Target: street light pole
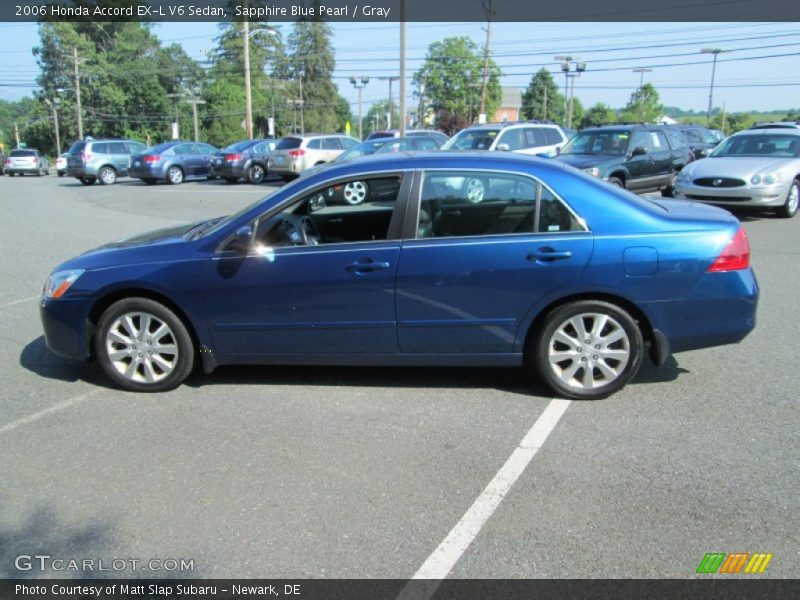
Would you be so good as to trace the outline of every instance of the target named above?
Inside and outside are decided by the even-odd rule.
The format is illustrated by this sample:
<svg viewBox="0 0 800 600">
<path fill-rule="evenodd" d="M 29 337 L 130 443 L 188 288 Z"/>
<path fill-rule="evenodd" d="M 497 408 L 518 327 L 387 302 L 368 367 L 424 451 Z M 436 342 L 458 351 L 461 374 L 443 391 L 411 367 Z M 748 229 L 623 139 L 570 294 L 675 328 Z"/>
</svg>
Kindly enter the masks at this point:
<svg viewBox="0 0 800 600">
<path fill-rule="evenodd" d="M 713 54 L 713 61 L 711 78 L 709 96 L 709 100 L 707 112 L 707 125 L 710 124 L 710 119 L 713 108 L 713 92 L 715 77 L 715 72 L 718 54 L 726 51 L 718 48 L 704 48 L 699 51 L 703 54 Z"/>
<path fill-rule="evenodd" d="M 358 77 L 352 75 L 349 79 L 351 83 L 358 91 L 358 136 L 360 140 L 363 140 L 362 124 L 362 90 L 369 81 L 369 77 L 362 76 Z"/>
<path fill-rule="evenodd" d="M 387 76 L 383 77 L 379 77 L 378 79 L 383 80 L 388 80 L 389 84 L 389 102 L 387 116 L 387 129 L 391 129 L 391 121 L 393 101 L 392 100 L 392 83 L 395 81 L 399 81 L 400 78 L 397 76 Z"/>
<path fill-rule="evenodd" d="M 567 128 L 571 128 L 572 124 L 572 120 L 574 89 L 574 78 L 580 76 L 580 74 L 586 70 L 586 63 L 580 61 L 580 57 L 566 56 L 558 55 L 553 59 L 561 62 L 561 68 L 565 75 L 565 86 L 566 118 L 566 124 Z M 567 85 L 571 80 L 570 91 L 567 99 Z M 575 72 L 570 74 L 570 70 L 573 63 L 575 66 Z"/>
<path fill-rule="evenodd" d="M 488 4 L 483 1 L 482 6 L 486 14 L 487 20 L 487 26 L 486 30 L 487 34 L 484 50 L 484 56 L 482 78 L 481 86 L 480 107 L 479 115 L 483 115 L 483 117 L 479 117 L 479 122 L 482 118 L 485 122 L 486 118 L 485 112 L 488 72 L 492 29 L 492 22 L 495 12 L 492 6 L 492 0 L 488 0 Z"/>
</svg>

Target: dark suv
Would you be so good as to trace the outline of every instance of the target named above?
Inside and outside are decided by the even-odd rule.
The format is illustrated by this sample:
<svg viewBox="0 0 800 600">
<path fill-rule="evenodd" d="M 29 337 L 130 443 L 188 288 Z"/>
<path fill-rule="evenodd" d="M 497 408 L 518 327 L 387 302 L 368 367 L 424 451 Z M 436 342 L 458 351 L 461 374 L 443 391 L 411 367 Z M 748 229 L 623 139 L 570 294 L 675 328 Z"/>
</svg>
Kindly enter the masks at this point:
<svg viewBox="0 0 800 600">
<path fill-rule="evenodd" d="M 681 148 L 671 141 L 666 127 L 662 125 L 639 125 L 625 124 L 593 127 L 583 130 L 570 140 L 556 159 L 616 185 L 638 193 L 660 191 L 666 196 L 671 196 L 679 172 L 688 161 L 686 146 Z"/>
</svg>

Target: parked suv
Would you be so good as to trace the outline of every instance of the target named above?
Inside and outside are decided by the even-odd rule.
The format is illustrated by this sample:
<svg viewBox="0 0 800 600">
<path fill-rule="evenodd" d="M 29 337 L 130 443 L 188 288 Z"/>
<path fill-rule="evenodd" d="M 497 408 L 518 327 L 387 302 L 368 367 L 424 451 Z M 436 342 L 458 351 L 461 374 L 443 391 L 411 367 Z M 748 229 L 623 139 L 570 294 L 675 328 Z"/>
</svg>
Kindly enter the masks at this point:
<svg viewBox="0 0 800 600">
<path fill-rule="evenodd" d="M 616 185 L 638 193 L 660 191 L 666 196 L 671 196 L 679 173 L 688 161 L 686 147 L 679 148 L 670 143 L 667 126 L 660 125 L 642 125 L 625 124 L 591 127 L 580 132 L 564 147 L 556 160 L 563 162 Z"/>
<path fill-rule="evenodd" d="M 143 153 L 132 156 L 130 172 L 131 176 L 143 180 L 146 184 L 151 185 L 161 180 L 174 185 L 181 184 L 186 178 L 195 177 L 213 178 L 210 171 L 211 158 L 217 148 L 208 144 L 196 142 L 182 141 L 174 141 L 157 145 L 145 150 Z"/>
<path fill-rule="evenodd" d="M 352 137 L 341 134 L 293 134 L 280 139 L 270 155 L 268 166 L 269 172 L 280 176 L 286 181 L 296 178 L 306 169 L 321 164 L 331 162 L 345 151 L 357 146 L 360 142 Z"/>
<path fill-rule="evenodd" d="M 260 183 L 266 178 L 268 171 L 268 159 L 276 144 L 276 139 L 257 139 L 255 140 L 245 140 L 234 143 L 218 151 L 213 155 L 210 167 L 212 176 L 221 178 L 230 183 L 236 183 L 241 177 L 254 184 Z"/>
<path fill-rule="evenodd" d="M 722 138 L 711 130 L 702 126 L 692 125 L 684 125 L 677 128 L 682 132 L 685 141 L 691 152 L 694 160 L 705 157 L 718 145 Z"/>
<path fill-rule="evenodd" d="M 16 149 L 11 151 L 5 161 L 5 172 L 10 176 L 16 175 L 33 174 L 40 176 L 50 173 L 50 165 L 48 159 L 40 154 L 38 150 L 34 149 Z"/>
<path fill-rule="evenodd" d="M 557 124 L 537 122 L 526 122 L 522 123 L 504 123 L 476 125 L 467 128 L 461 131 L 444 144 L 441 150 L 475 150 L 510 151 L 524 154 L 537 155 L 541 154 L 553 156 L 567 143 L 568 139 L 561 128 Z"/>
<path fill-rule="evenodd" d="M 84 185 L 92 185 L 97 181 L 104 185 L 111 185 L 115 183 L 118 177 L 128 175 L 130 158 L 134 154 L 140 153 L 146 148 L 145 144 L 131 140 L 117 139 L 88 139 L 76 141 L 69 149 L 67 158 L 66 171 L 67 176 L 78 178 Z"/>
<path fill-rule="evenodd" d="M 450 139 L 447 135 L 438 131 L 423 129 L 411 129 L 405 131 L 405 137 L 431 137 L 436 138 L 439 142 L 439 147 Z M 388 129 L 384 130 L 374 131 L 367 136 L 364 141 L 370 141 L 376 139 L 393 138 L 397 138 L 401 137 L 399 129 Z"/>
</svg>

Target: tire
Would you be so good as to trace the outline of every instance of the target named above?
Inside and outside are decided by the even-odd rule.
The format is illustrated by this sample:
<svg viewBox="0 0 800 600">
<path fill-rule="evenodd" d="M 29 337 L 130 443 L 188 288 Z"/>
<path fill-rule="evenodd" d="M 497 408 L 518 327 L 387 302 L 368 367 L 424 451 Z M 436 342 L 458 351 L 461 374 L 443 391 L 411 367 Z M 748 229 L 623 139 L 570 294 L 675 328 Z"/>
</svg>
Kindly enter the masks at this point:
<svg viewBox="0 0 800 600">
<path fill-rule="evenodd" d="M 800 181 L 795 180 L 788 191 L 786 200 L 783 206 L 782 206 L 776 211 L 778 216 L 782 218 L 791 218 L 798 212 L 798 201 L 800 194 Z"/>
<path fill-rule="evenodd" d="M 43 168 L 39 167 L 36 173 L 36 176 L 39 177 L 43 176 L 44 175 Z"/>
<path fill-rule="evenodd" d="M 356 206 L 361 204 L 369 198 L 369 187 L 367 183 L 363 181 L 353 181 L 345 184 L 342 194 L 345 203 L 349 205 Z"/>
<path fill-rule="evenodd" d="M 63 177 L 65 175 L 64 172 L 57 172 L 58 177 Z"/>
<path fill-rule="evenodd" d="M 99 182 L 103 185 L 113 185 L 116 181 L 117 177 L 117 173 L 115 169 L 109 166 L 105 166 L 100 169 L 98 173 L 98 178 Z"/>
<path fill-rule="evenodd" d="M 266 176 L 266 170 L 262 165 L 258 164 L 253 164 L 248 169 L 246 177 L 249 183 L 254 184 L 259 184 L 263 182 Z"/>
<path fill-rule="evenodd" d="M 528 353 L 530 362 L 539 376 L 557 395 L 573 399 L 590 400 L 604 398 L 620 390 L 636 375 L 642 363 L 644 344 L 642 333 L 637 323 L 626 311 L 615 305 L 604 301 L 577 301 L 560 306 L 548 314 Z"/>
<path fill-rule="evenodd" d="M 143 180 L 146 185 L 155 185 L 157 182 L 157 180 L 152 178 L 147 178 Z"/>
<path fill-rule="evenodd" d="M 478 178 L 466 178 L 463 189 L 467 201 L 474 204 L 480 203 L 484 199 L 486 192 L 486 187 L 484 181 Z"/>
<path fill-rule="evenodd" d="M 285 183 L 288 183 L 292 181 L 298 177 L 294 175 L 283 175 L 282 178 Z"/>
<path fill-rule="evenodd" d="M 173 166 L 168 169 L 166 178 L 167 182 L 173 185 L 178 185 L 184 182 L 184 173 L 181 167 Z"/>
<path fill-rule="evenodd" d="M 195 348 L 187 328 L 178 316 L 164 305 L 146 298 L 133 297 L 120 300 L 109 307 L 100 318 L 95 339 L 95 350 L 98 361 L 105 372 L 116 384 L 129 391 L 146 392 L 159 392 L 173 389 L 181 384 L 191 372 L 194 365 Z M 152 338 L 143 333 L 147 323 Z"/>
<path fill-rule="evenodd" d="M 226 183 L 231 184 L 235 184 L 238 180 L 238 178 L 234 177 L 227 177 L 223 179 L 225 179 Z"/>
<path fill-rule="evenodd" d="M 661 190 L 661 195 L 664 197 L 668 197 L 670 198 L 674 196 L 674 191 L 677 184 L 678 175 L 678 171 L 674 171 L 671 176 L 669 185 L 665 189 Z"/>
<path fill-rule="evenodd" d="M 617 177 L 608 177 L 607 182 L 620 188 L 627 189 L 623 180 Z"/>
<path fill-rule="evenodd" d="M 94 184 L 96 180 L 95 178 L 87 177 L 82 177 L 78 179 L 80 180 L 80 182 L 84 185 L 90 186 Z"/>
</svg>

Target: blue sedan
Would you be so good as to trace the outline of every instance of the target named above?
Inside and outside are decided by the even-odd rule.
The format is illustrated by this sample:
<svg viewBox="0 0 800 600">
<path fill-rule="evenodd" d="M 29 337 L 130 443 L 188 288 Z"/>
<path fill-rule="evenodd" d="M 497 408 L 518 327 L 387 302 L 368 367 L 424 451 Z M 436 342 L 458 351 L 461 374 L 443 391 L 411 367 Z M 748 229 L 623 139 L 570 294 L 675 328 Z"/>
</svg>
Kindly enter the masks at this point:
<svg viewBox="0 0 800 600">
<path fill-rule="evenodd" d="M 213 153 L 217 150 L 214 146 L 203 143 L 177 141 L 165 143 L 151 147 L 142 154 L 132 156 L 130 160 L 129 176 L 143 180 L 146 184 L 151 185 L 162 180 L 174 185 L 182 184 L 187 178 L 198 177 L 211 178 L 211 161 Z"/>
<path fill-rule="evenodd" d="M 336 165 L 285 186 L 238 213 L 222 218 L 148 233 L 92 250 L 57 267 L 47 282 L 40 307 L 48 348 L 65 358 L 96 359 L 110 378 L 124 389 L 147 392 L 176 388 L 199 362 L 207 374 L 224 364 L 422 365 L 522 367 L 534 373 L 558 395 L 581 399 L 604 398 L 633 379 L 646 355 L 659 366 L 674 352 L 739 342 L 754 328 L 759 287 L 749 264 L 749 243 L 737 219 L 722 209 L 687 201 L 643 199 L 557 162 L 503 153 L 400 153 Z M 330 191 L 353 181 L 365 182 L 382 192 L 355 206 L 329 203 Z"/>
</svg>

